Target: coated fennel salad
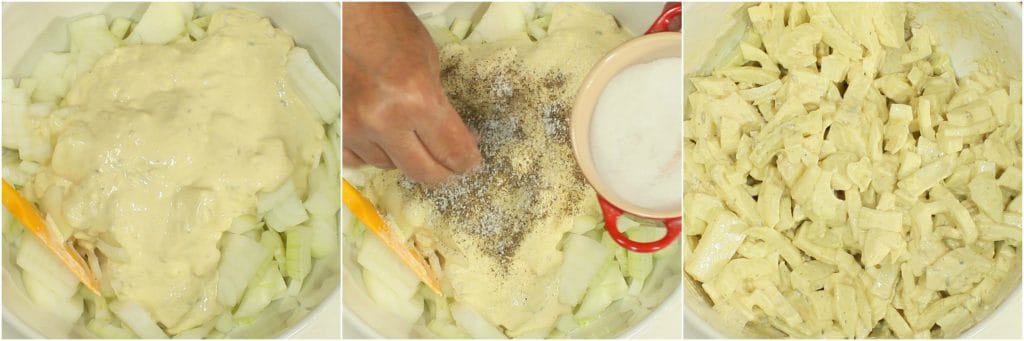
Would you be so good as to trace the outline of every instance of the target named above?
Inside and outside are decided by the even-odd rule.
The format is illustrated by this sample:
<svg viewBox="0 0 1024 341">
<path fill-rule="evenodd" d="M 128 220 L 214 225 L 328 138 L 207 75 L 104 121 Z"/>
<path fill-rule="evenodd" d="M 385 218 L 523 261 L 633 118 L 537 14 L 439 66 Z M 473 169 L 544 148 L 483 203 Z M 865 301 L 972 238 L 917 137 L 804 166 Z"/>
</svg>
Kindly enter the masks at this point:
<svg viewBox="0 0 1024 341">
<path fill-rule="evenodd" d="M 371 168 L 346 169 L 344 175 L 377 206 L 404 243 L 416 247 L 441 280 L 442 296 L 431 291 L 359 221 L 343 210 L 346 276 L 358 285 L 345 285 L 346 297 L 367 295 L 386 312 L 386 318 L 365 308 L 354 312 L 372 325 L 376 319 L 387 320 L 387 336 L 435 338 L 576 338 L 617 336 L 646 317 L 679 287 L 681 269 L 679 244 L 655 253 L 632 253 L 618 246 L 605 231 L 594 191 L 586 184 L 574 160 L 568 136 L 568 118 L 576 92 L 587 72 L 605 53 L 634 36 L 610 15 L 587 5 L 569 4 L 492 3 L 477 23 L 427 12 L 420 16 L 439 49 L 443 84 L 452 103 L 469 127 L 479 132 L 483 165 L 438 186 L 414 183 L 398 172 Z M 664 229 L 652 222 L 622 218 L 618 224 L 633 240 L 652 241 L 664 235 Z"/>
<path fill-rule="evenodd" d="M 694 299 L 711 305 L 725 330 L 761 337 L 825 338 L 951 338 L 961 336 L 995 310 L 1020 282 L 1021 236 L 1021 85 L 1018 71 L 1005 72 L 1003 57 L 957 63 L 951 47 L 954 39 L 920 18 L 941 4 L 867 3 L 791 3 L 757 3 L 736 14 L 749 22 L 740 41 L 712 70 L 689 78 L 693 86 L 685 119 L 685 218 L 687 283 L 702 293 Z M 941 25 L 963 24 L 944 20 Z"/>
<path fill-rule="evenodd" d="M 338 88 L 323 74 L 305 49 L 295 46 L 290 36 L 256 13 L 237 9 L 216 9 L 179 3 L 151 3 L 138 21 L 87 14 L 68 21 L 68 52 L 44 52 L 29 75 L 3 80 L 3 177 L 40 209 L 51 232 L 77 249 L 100 282 L 102 298 L 79 284 L 79 280 L 5 209 L 3 217 L 4 266 L 7 289 L 26 294 L 30 311 L 13 311 L 20 317 L 46 317 L 44 334 L 88 338 L 205 338 L 274 336 L 304 317 L 337 287 L 338 257 L 339 162 L 337 121 L 340 114 Z"/>
</svg>

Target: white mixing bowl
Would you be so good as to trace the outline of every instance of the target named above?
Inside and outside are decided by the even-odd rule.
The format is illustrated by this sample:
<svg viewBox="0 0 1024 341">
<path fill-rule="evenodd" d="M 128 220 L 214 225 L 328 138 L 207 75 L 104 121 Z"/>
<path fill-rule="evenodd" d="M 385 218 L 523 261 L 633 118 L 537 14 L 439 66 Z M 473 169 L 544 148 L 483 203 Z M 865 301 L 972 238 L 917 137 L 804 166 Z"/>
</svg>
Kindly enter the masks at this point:
<svg viewBox="0 0 1024 341">
<path fill-rule="evenodd" d="M 954 68 L 960 76 L 968 74 L 978 66 L 974 63 L 984 58 L 996 58 L 1005 69 L 999 71 L 1021 77 L 1021 3 L 918 3 L 911 6 L 928 8 L 917 12 L 917 19 L 929 27 L 938 39 L 938 49 L 950 54 Z M 683 5 L 684 73 L 686 78 L 709 73 L 739 42 L 749 22 L 744 9 L 757 3 L 694 3 Z M 1008 298 L 985 319 L 964 333 L 961 337 L 982 337 L 1021 338 L 1021 296 L 1020 267 L 1016 266 L 1016 272 L 1000 291 Z M 687 338 L 758 337 L 739 330 L 727 330 L 718 316 L 699 292 L 699 286 L 684 274 L 686 311 L 685 320 Z M 684 93 L 693 92 L 692 83 L 685 81 Z"/>
<path fill-rule="evenodd" d="M 342 279 L 344 309 L 343 314 L 343 338 L 408 338 L 412 336 L 402 331 L 397 331 L 391 322 L 393 313 L 386 310 L 376 304 L 367 294 L 364 283 L 351 272 L 361 269 L 356 262 L 355 248 L 344 248 L 349 244 L 343 240 Z M 678 289 L 645 319 L 622 334 L 621 338 L 677 338 L 682 335 L 682 300 L 681 293 Z M 592 3 L 593 6 L 615 16 L 619 23 L 637 35 L 643 34 L 662 11 L 664 3 Z M 414 3 L 410 6 L 418 15 L 427 13 L 442 14 L 449 17 L 459 17 L 469 19 L 477 19 L 482 13 L 482 3 Z M 349 219 L 350 215 L 343 214 L 343 219 Z M 342 226 L 348 226 L 346 221 Z"/>
<path fill-rule="evenodd" d="M 2 78 L 20 78 L 29 74 L 39 56 L 46 52 L 67 51 L 67 24 L 71 19 L 87 14 L 106 14 L 108 18 L 119 17 L 129 17 L 138 20 L 147 5 L 143 3 L 3 3 L 2 49 L 3 53 Z M 306 48 L 330 80 L 340 85 L 340 6 L 335 3 L 205 3 L 212 8 L 228 7 L 248 9 L 270 18 L 276 27 L 282 28 L 293 37 L 297 45 Z M 13 330 L 4 330 L 4 337 L 66 338 L 70 335 L 55 335 L 54 328 L 48 328 L 49 314 L 38 309 L 14 281 L 20 269 L 14 264 L 13 248 L 3 248 L 3 318 L 5 326 L 11 326 Z M 337 338 L 340 333 L 337 323 L 339 319 L 339 295 L 336 290 L 300 322 L 279 333 L 281 337 Z"/>
</svg>

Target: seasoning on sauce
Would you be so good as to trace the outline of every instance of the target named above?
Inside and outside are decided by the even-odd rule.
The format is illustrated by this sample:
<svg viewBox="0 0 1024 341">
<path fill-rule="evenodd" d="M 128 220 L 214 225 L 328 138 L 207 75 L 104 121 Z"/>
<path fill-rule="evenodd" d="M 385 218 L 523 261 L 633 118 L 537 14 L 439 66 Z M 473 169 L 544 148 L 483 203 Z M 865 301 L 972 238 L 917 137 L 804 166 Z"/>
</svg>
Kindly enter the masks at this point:
<svg viewBox="0 0 1024 341">
<path fill-rule="evenodd" d="M 290 178 L 304 191 L 309 169 L 319 156 L 326 135 L 314 112 L 296 96 L 296 90 L 287 82 L 286 57 L 293 44 L 289 36 L 255 13 L 239 10 L 225 10 L 213 14 L 206 39 L 165 45 L 125 46 L 112 51 L 75 82 L 66 98 L 70 112 L 60 121 L 52 161 L 33 181 L 32 188 L 43 199 L 56 197 L 46 210 L 58 223 L 71 226 L 80 245 L 97 245 L 105 253 L 110 283 L 118 298 L 139 303 L 160 323 L 173 332 L 197 326 L 223 311 L 216 300 L 218 243 L 236 216 L 255 213 L 256 193 L 273 190 Z"/>
<path fill-rule="evenodd" d="M 430 186 L 414 184 L 406 180 L 396 171 L 385 172 L 370 181 L 369 187 L 381 197 L 403 196 L 407 203 L 390 212 L 398 222 L 415 220 L 401 217 L 411 211 L 408 207 L 422 205 L 429 207 L 424 226 L 414 226 L 416 245 L 424 249 L 429 242 L 444 258 L 445 278 L 453 287 L 454 297 L 512 336 L 551 327 L 560 315 L 572 309 L 558 301 L 558 273 L 563 257 L 557 246 L 565 233 L 572 228 L 573 217 L 584 213 L 581 203 L 594 194 L 586 184 L 573 156 L 569 136 L 568 117 L 578 89 L 590 68 L 605 54 L 632 36 L 619 27 L 612 16 L 584 5 L 564 4 L 554 8 L 547 36 L 535 42 L 514 40 L 446 45 L 441 51 L 442 81 L 452 103 L 469 126 L 479 132 L 483 163 L 480 169 L 460 176 L 446 184 Z"/>
</svg>

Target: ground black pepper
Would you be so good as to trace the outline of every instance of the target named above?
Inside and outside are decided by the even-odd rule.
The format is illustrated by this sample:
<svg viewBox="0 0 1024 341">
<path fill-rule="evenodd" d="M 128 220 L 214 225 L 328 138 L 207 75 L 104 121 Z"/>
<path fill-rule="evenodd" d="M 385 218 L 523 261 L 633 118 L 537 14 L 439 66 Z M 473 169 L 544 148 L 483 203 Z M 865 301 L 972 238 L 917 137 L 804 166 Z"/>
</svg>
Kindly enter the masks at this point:
<svg viewBox="0 0 1024 341">
<path fill-rule="evenodd" d="M 435 228 L 449 229 L 452 237 L 470 242 L 503 267 L 509 266 L 524 238 L 548 218 L 577 215 L 586 184 L 573 158 L 569 136 L 569 117 L 576 88 L 568 84 L 566 75 L 556 72 L 539 75 L 533 73 L 515 58 L 514 50 L 483 61 L 464 57 L 465 50 L 442 53 L 442 82 L 453 105 L 470 128 L 478 133 L 483 161 L 481 167 L 441 185 L 404 184 L 414 198 L 430 203 L 435 210 L 429 225 Z M 500 269 L 490 269 L 500 274 Z"/>
</svg>

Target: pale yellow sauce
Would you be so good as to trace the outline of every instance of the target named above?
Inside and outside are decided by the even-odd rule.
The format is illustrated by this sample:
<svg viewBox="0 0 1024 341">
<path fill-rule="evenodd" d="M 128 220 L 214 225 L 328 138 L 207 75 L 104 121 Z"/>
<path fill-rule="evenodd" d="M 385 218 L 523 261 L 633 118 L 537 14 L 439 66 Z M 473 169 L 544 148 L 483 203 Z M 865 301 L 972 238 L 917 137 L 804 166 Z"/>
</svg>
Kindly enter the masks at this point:
<svg viewBox="0 0 1024 341">
<path fill-rule="evenodd" d="M 307 173 L 321 152 L 325 132 L 314 114 L 297 96 L 286 75 L 286 56 L 293 44 L 289 35 L 273 27 L 268 20 L 248 11 L 226 10 L 214 14 L 205 40 L 164 45 L 130 46 L 119 48 L 99 60 L 90 72 L 79 77 L 65 99 L 71 111 L 60 123 L 51 164 L 33 180 L 32 186 L 47 212 L 59 225 L 70 226 L 80 245 L 106 244 L 123 249 L 123 255 L 106 254 L 107 276 L 118 298 L 139 303 L 169 330 L 179 330 L 200 324 L 223 310 L 216 301 L 216 273 L 220 252 L 217 244 L 236 216 L 255 213 L 256 193 L 273 190 L 291 177 L 304 191 Z"/>
</svg>

